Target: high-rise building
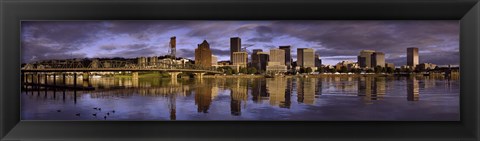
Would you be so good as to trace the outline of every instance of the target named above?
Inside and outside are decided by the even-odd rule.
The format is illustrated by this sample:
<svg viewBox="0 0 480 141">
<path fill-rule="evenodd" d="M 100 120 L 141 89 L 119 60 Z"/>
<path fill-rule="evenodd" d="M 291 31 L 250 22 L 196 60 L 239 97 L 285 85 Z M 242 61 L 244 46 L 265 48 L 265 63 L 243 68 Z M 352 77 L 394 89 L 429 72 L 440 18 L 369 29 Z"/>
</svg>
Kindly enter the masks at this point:
<svg viewBox="0 0 480 141">
<path fill-rule="evenodd" d="M 372 68 L 371 61 L 371 55 L 376 51 L 372 50 L 362 50 L 360 53 L 359 57 L 358 55 L 358 63 L 361 68 Z"/>
<path fill-rule="evenodd" d="M 218 61 L 217 57 L 214 55 L 212 55 L 212 60 L 211 58 L 212 62 L 212 65 L 217 65 L 217 61 Z"/>
<path fill-rule="evenodd" d="M 285 64 L 289 70 L 292 66 L 292 62 L 293 62 L 291 55 L 291 46 L 279 46 L 279 49 L 281 49 L 285 51 Z"/>
<path fill-rule="evenodd" d="M 212 53 L 209 46 L 208 42 L 205 39 L 200 45 L 199 43 L 197 49 L 195 49 L 195 64 L 199 66 L 204 67 L 206 68 L 211 67 L 212 63 Z"/>
<path fill-rule="evenodd" d="M 371 58 L 371 62 L 372 68 L 375 68 L 376 66 L 385 67 L 385 56 L 383 52 L 374 52 L 373 54 L 372 52 Z"/>
<path fill-rule="evenodd" d="M 259 54 L 256 53 L 264 51 L 261 49 L 253 49 L 253 51 L 251 55 L 251 63 L 252 67 L 257 68 L 255 69 L 260 70 L 260 61 Z"/>
<path fill-rule="evenodd" d="M 270 51 L 270 55 L 269 62 L 278 62 L 278 64 L 283 65 L 284 65 L 285 61 L 285 51 L 281 49 L 271 49 Z"/>
<path fill-rule="evenodd" d="M 412 47 L 411 48 L 407 48 L 407 65 L 413 68 L 417 66 L 416 65 L 420 64 L 419 63 L 419 55 L 418 51 L 419 52 L 418 48 Z"/>
<path fill-rule="evenodd" d="M 322 60 L 320 59 L 320 55 L 316 54 L 315 57 L 315 67 L 320 68 L 322 64 Z"/>
<path fill-rule="evenodd" d="M 176 58 L 176 37 L 174 36 L 170 38 L 170 57 L 174 59 Z"/>
<path fill-rule="evenodd" d="M 311 68 L 315 67 L 315 60 L 314 49 L 310 48 L 298 48 L 297 51 L 297 66 L 306 68 L 311 67 Z"/>
<path fill-rule="evenodd" d="M 266 71 L 266 67 L 269 60 L 269 54 L 265 52 L 258 52 L 257 54 L 259 55 L 259 59 L 260 69 L 257 71 L 261 72 L 265 72 Z"/>
<path fill-rule="evenodd" d="M 236 52 L 240 52 L 241 50 L 241 38 L 237 37 L 233 37 L 231 38 L 230 39 L 230 60 L 232 63 L 233 65 L 233 53 Z"/>
<path fill-rule="evenodd" d="M 248 60 L 248 56 L 247 52 L 234 52 L 232 58 L 233 60 L 232 61 L 233 65 L 237 65 L 241 67 L 247 67 Z"/>
<path fill-rule="evenodd" d="M 270 52 L 269 61 L 266 68 L 267 72 L 282 73 L 287 71 L 287 66 L 284 65 L 285 59 L 285 51 L 281 49 L 271 49 Z"/>
</svg>

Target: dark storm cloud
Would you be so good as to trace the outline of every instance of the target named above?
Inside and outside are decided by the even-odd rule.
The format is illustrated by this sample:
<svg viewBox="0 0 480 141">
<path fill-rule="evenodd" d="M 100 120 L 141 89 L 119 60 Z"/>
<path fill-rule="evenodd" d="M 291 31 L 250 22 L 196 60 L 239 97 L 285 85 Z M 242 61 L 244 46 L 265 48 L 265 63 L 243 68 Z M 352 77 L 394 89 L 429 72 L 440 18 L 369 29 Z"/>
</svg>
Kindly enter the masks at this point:
<svg viewBox="0 0 480 141">
<path fill-rule="evenodd" d="M 22 58 L 24 62 L 46 59 L 65 58 L 95 56 L 134 57 L 152 55 L 158 55 L 158 48 L 166 47 L 170 36 L 179 36 L 177 51 L 178 56 L 194 58 L 194 50 L 204 39 L 208 41 L 214 55 L 219 56 L 219 60 L 228 58 L 230 43 L 229 37 L 242 37 L 242 47 L 247 47 L 247 51 L 260 48 L 267 52 L 272 48 L 276 48 L 280 45 L 292 45 L 292 55 L 296 61 L 296 48 L 315 48 L 317 54 L 326 59 L 330 57 L 344 59 L 337 56 L 357 56 L 361 50 L 366 49 L 380 51 L 386 53 L 386 60 L 397 65 L 405 65 L 406 47 L 418 47 L 420 51 L 420 63 L 429 62 L 437 64 L 459 64 L 458 42 L 459 38 L 459 28 L 458 21 L 79 21 L 75 22 L 55 21 L 22 22 Z M 159 52 L 167 53 L 166 49 Z M 95 52 L 99 50 L 104 52 Z"/>
<path fill-rule="evenodd" d="M 154 51 L 156 48 L 157 47 L 150 46 L 147 44 L 130 44 L 128 45 L 111 45 L 103 46 L 101 47 L 108 48 L 114 46 L 115 50 L 115 51 L 109 50 L 111 51 L 110 53 L 102 54 L 100 55 L 102 56 L 94 56 L 99 58 L 104 57 L 116 57 L 131 58 L 135 58 L 140 56 L 144 56 L 146 57 L 150 56 L 154 56 L 156 55 Z"/>
<path fill-rule="evenodd" d="M 216 56 L 230 56 L 230 50 L 223 50 L 219 49 L 211 48 L 212 54 Z"/>
<path fill-rule="evenodd" d="M 272 29 L 279 34 L 287 35 L 307 41 L 313 42 L 328 49 L 329 50 L 319 50 L 321 56 L 352 55 L 358 55 L 361 50 L 367 49 L 380 51 L 393 56 L 405 55 L 407 47 L 417 47 L 422 51 L 431 51 L 435 52 L 441 50 L 453 51 L 458 50 L 459 30 L 458 21 L 329 21 L 307 22 L 285 22 L 276 22 L 271 25 Z M 432 63 L 443 64 L 442 59 L 434 59 L 438 56 L 431 56 L 421 52 L 419 55 L 426 59 L 420 61 L 432 61 Z M 449 56 L 451 62 L 458 62 L 459 58 L 456 56 Z M 399 64 L 405 64 L 405 60 L 404 62 Z"/>
<path fill-rule="evenodd" d="M 190 58 L 194 59 L 195 55 L 194 50 L 188 49 L 180 49 L 178 50 L 177 51 L 178 55 L 186 58 Z"/>
</svg>

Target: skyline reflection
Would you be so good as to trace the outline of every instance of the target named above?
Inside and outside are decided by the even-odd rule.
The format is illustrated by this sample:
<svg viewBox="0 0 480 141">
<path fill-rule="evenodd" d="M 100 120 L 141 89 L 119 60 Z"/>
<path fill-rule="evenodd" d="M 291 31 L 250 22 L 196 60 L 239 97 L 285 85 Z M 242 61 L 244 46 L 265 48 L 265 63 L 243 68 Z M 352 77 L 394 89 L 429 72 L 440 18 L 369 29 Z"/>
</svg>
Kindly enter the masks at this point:
<svg viewBox="0 0 480 141">
<path fill-rule="evenodd" d="M 174 82 L 168 79 L 155 78 L 151 79 L 142 78 L 138 79 L 118 78 L 98 78 L 88 81 L 76 80 L 84 86 L 96 87 L 91 91 L 80 91 L 45 89 L 38 90 L 31 88 L 25 89 L 23 97 L 29 103 L 21 103 L 30 109 L 34 105 L 40 107 L 58 108 L 71 103 L 80 106 L 86 103 L 114 107 L 120 107 L 127 113 L 140 113 L 138 106 L 148 102 L 134 100 L 149 97 L 150 101 L 156 100 L 156 107 L 161 108 L 155 114 L 149 113 L 141 113 L 155 117 L 164 117 L 168 120 L 185 120 L 199 118 L 195 113 L 200 113 L 208 118 L 210 114 L 230 119 L 225 113 L 225 109 L 232 116 L 242 119 L 258 116 L 262 112 L 254 110 L 269 109 L 279 112 L 287 109 L 287 115 L 293 115 L 296 111 L 311 111 L 306 106 L 320 106 L 326 104 L 334 104 L 343 99 L 355 100 L 348 103 L 358 103 L 356 99 L 363 104 L 372 105 L 381 105 L 393 99 L 404 98 L 404 102 L 418 102 L 422 103 L 429 102 L 431 96 L 441 96 L 445 93 L 458 96 L 459 82 L 457 78 L 445 79 L 422 77 L 361 77 L 354 77 L 293 78 L 289 77 L 267 78 L 250 78 L 218 79 L 204 78 L 200 81 L 193 79 L 179 79 Z M 29 110 L 28 113 L 22 112 L 22 119 L 76 119 L 75 117 L 61 116 L 52 117 L 47 114 L 41 114 L 41 110 Z M 117 99 L 125 100 L 137 105 L 130 107 L 99 102 L 95 101 L 111 101 Z M 117 119 L 137 119 L 135 114 Z M 71 77 L 64 80 L 68 84 L 74 83 Z M 47 78 L 49 84 L 54 82 L 53 78 Z M 52 107 L 49 103 L 57 104 L 57 107 Z M 58 77 L 55 82 L 63 82 Z M 80 118 L 80 120 L 92 120 L 88 118 Z M 429 95 L 419 95 L 425 92 Z M 142 108 L 152 108 L 150 105 Z M 77 107 L 69 110 L 78 110 Z M 41 78 L 41 83 L 46 78 Z M 192 103 L 196 107 L 191 107 Z M 274 114 L 273 117 L 267 117 L 275 119 Z M 419 98 L 424 96 L 428 98 Z M 196 112 L 188 112 L 192 110 Z"/>
</svg>

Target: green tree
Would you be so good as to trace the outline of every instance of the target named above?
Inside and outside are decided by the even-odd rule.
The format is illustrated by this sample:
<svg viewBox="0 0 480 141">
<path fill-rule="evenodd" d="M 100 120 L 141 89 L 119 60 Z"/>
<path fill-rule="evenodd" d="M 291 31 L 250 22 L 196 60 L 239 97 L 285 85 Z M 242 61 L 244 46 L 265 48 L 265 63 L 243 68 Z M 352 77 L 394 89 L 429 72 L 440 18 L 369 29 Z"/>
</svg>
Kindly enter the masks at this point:
<svg viewBox="0 0 480 141">
<path fill-rule="evenodd" d="M 319 67 L 317 71 L 320 73 L 323 73 L 324 71 L 324 67 Z"/>
<path fill-rule="evenodd" d="M 348 68 L 346 66 L 342 66 L 341 69 L 341 73 L 348 73 Z"/>
<path fill-rule="evenodd" d="M 371 69 L 367 69 L 366 72 L 368 73 L 370 73 L 375 72 Z"/>
<path fill-rule="evenodd" d="M 387 67 L 386 70 L 387 73 L 393 73 L 394 71 L 394 69 L 390 67 Z"/>
<path fill-rule="evenodd" d="M 305 70 L 306 73 L 310 73 L 313 72 L 312 68 L 311 67 L 307 67 Z"/>
<path fill-rule="evenodd" d="M 336 68 L 333 68 L 329 70 L 331 71 L 329 72 L 333 73 L 337 72 Z"/>
<path fill-rule="evenodd" d="M 216 70 L 220 72 L 224 72 L 224 69 L 221 67 L 217 68 Z"/>
<path fill-rule="evenodd" d="M 248 73 L 248 69 L 246 67 L 242 67 L 242 69 L 241 67 L 239 72 L 243 74 L 247 74 Z"/>
<path fill-rule="evenodd" d="M 232 69 L 228 69 L 224 72 L 228 75 L 232 75 L 233 74 L 233 70 Z"/>
<path fill-rule="evenodd" d="M 254 67 L 250 67 L 248 70 L 249 75 L 250 74 L 254 74 L 257 73 L 257 69 Z"/>
<path fill-rule="evenodd" d="M 305 73 L 305 69 L 306 68 L 302 67 L 299 69 L 299 73 Z"/>
<path fill-rule="evenodd" d="M 232 70 L 232 74 L 238 74 L 237 70 L 233 69 Z"/>
</svg>

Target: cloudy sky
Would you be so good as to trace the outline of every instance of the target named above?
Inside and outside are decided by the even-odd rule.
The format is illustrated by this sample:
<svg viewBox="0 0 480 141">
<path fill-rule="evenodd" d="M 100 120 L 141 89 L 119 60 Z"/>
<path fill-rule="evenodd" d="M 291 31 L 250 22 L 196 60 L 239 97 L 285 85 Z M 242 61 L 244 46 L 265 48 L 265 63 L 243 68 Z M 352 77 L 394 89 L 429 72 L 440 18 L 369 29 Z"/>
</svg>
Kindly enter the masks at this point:
<svg viewBox="0 0 480 141">
<path fill-rule="evenodd" d="M 323 64 L 334 64 L 343 60 L 351 60 L 356 62 L 356 57 L 362 49 L 381 51 L 385 53 L 386 61 L 393 63 L 397 66 L 406 64 L 406 47 L 419 47 L 420 63 L 427 62 L 442 65 L 450 64 L 459 65 L 459 21 L 23 21 L 21 30 L 22 62 L 27 63 L 41 60 L 75 58 L 117 57 L 132 58 L 143 56 L 159 56 L 167 54 L 169 38 L 173 36 L 177 36 L 177 56 L 194 59 L 194 49 L 204 40 L 208 41 L 214 55 L 218 56 L 220 60 L 229 60 L 230 37 L 242 37 L 242 47 L 246 47 L 249 54 L 254 49 L 261 49 L 265 51 L 285 45 L 292 45 L 292 57 L 296 61 L 296 48 L 314 48 L 321 57 Z"/>
</svg>

